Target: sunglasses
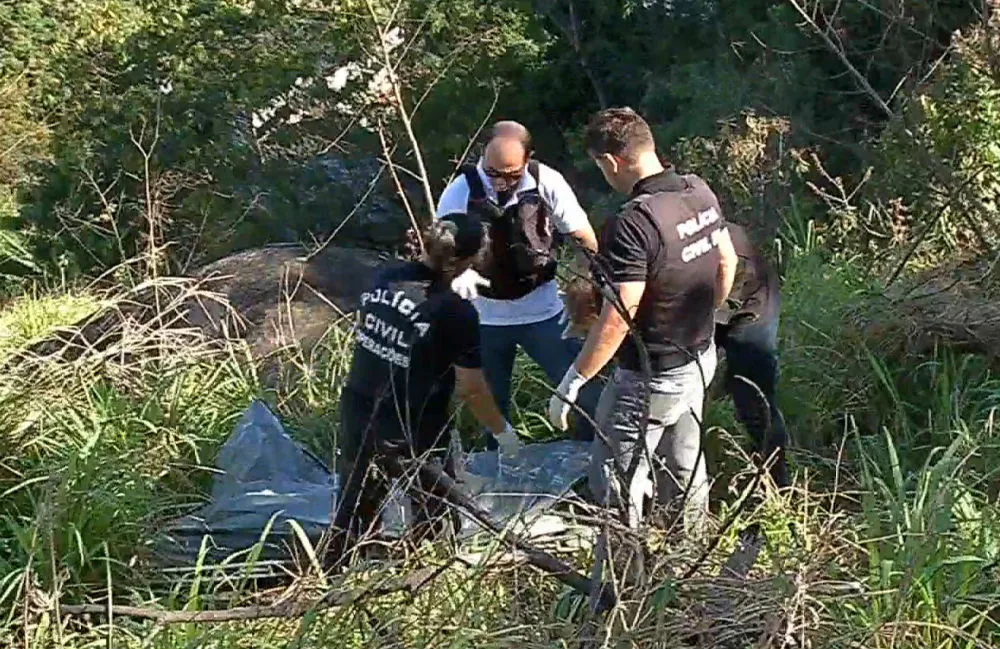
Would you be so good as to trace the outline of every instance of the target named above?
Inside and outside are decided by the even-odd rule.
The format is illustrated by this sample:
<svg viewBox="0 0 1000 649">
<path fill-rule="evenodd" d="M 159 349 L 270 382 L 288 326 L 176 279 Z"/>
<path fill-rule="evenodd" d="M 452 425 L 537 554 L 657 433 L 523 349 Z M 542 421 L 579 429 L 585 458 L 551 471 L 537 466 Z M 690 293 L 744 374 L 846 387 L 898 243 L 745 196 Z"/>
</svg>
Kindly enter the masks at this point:
<svg viewBox="0 0 1000 649">
<path fill-rule="evenodd" d="M 494 179 L 501 179 L 510 182 L 515 182 L 520 180 L 524 172 L 523 168 L 515 171 L 503 172 L 491 167 L 485 167 L 484 172 L 487 177 Z"/>
</svg>

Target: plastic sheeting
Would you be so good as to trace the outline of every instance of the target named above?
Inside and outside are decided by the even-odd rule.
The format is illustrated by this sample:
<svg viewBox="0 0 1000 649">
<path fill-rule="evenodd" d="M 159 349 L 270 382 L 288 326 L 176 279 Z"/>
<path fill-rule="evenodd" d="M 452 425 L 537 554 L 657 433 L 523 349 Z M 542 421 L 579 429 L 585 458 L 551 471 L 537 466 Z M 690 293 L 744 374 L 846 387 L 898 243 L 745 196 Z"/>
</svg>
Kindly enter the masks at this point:
<svg viewBox="0 0 1000 649">
<path fill-rule="evenodd" d="M 252 402 L 217 456 L 216 465 L 220 473 L 216 476 L 208 503 L 196 511 L 169 523 L 158 544 L 160 558 L 171 564 L 193 564 L 205 543 L 209 560 L 220 560 L 253 546 L 268 532 L 261 549 L 261 559 L 282 557 L 294 532 L 288 521 L 294 520 L 314 543 L 328 526 L 338 492 L 337 478 L 318 458 L 288 437 L 279 420 L 261 401 Z M 503 526 L 516 518 L 526 524 L 558 502 L 586 473 L 589 460 L 589 442 L 561 441 L 525 445 L 516 456 L 501 458 L 496 451 L 475 452 L 462 456 L 459 475 L 465 489 L 494 522 Z M 403 533 L 410 520 L 408 499 L 397 486 L 382 514 L 382 535 L 392 537 Z M 480 530 L 475 522 L 462 514 L 460 536 L 467 537 Z"/>
</svg>

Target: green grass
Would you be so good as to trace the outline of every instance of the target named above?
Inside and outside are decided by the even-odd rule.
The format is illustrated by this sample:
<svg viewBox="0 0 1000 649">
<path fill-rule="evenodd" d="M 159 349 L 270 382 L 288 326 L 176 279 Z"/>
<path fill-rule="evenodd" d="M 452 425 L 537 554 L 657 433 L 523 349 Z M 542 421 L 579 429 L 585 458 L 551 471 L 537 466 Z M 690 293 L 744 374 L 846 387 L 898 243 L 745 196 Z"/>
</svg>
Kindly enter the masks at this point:
<svg viewBox="0 0 1000 649">
<path fill-rule="evenodd" d="M 92 296 L 85 293 L 53 293 L 39 294 L 37 290 L 32 293 L 15 298 L 0 311 L 0 359 L 24 345 L 43 337 L 57 327 L 69 326 L 90 314 L 100 307 L 100 302 Z"/>
<path fill-rule="evenodd" d="M 337 400 L 348 357 L 346 336 L 333 331 L 316 352 L 283 351 L 283 361 L 301 372 L 267 386 L 240 347 L 221 354 L 185 339 L 164 337 L 156 360 L 123 364 L 88 356 L 73 363 L 43 363 L 29 377 L 0 376 L 0 639 L 5 646 L 48 647 L 471 647 L 570 647 L 582 623 L 569 594 L 559 584 L 526 567 L 496 571 L 455 566 L 414 598 L 392 596 L 291 620 L 161 627 L 117 617 L 112 628 L 97 618 L 82 624 L 56 618 L 48 602 L 98 601 L 110 591 L 117 602 L 193 608 L 209 606 L 216 588 L 203 579 L 164 589 L 148 555 L 154 531 L 166 520 L 197 505 L 207 494 L 214 454 L 251 398 L 262 397 L 275 408 L 293 435 L 329 462 L 336 443 Z M 746 444 L 725 398 L 712 403 L 706 417 L 717 517 L 737 519 L 698 575 L 706 575 L 735 544 L 735 530 L 756 520 L 770 533 L 754 574 L 765 581 L 741 610 L 752 621 L 807 640 L 815 647 L 994 647 L 1000 639 L 997 588 L 1000 530 L 996 505 L 999 461 L 995 417 L 1000 385 L 985 361 L 946 354 L 911 362 L 885 358 L 853 327 L 848 314 L 865 302 L 867 289 L 850 266 L 830 267 L 806 252 L 787 260 L 783 309 L 781 402 L 797 447 L 789 458 L 798 489 L 793 496 L 772 496 L 750 510 L 732 513 L 749 471 L 741 451 Z M 685 548 L 668 544 L 657 552 L 662 561 L 650 594 L 611 624 L 612 646 L 672 646 L 690 630 L 702 592 L 698 581 L 676 579 L 704 546 Z M 22 297 L 0 313 L 1 355 L 87 313 L 96 303 L 86 294 Z M 553 434 L 541 414 L 549 396 L 534 368 L 521 358 L 517 365 L 516 423 L 526 436 L 542 440 Z M 590 558 L 583 552 L 573 560 L 585 571 Z M 299 581 L 300 587 L 315 586 L 315 576 Z M 798 539 L 787 530 L 794 521 Z"/>
</svg>

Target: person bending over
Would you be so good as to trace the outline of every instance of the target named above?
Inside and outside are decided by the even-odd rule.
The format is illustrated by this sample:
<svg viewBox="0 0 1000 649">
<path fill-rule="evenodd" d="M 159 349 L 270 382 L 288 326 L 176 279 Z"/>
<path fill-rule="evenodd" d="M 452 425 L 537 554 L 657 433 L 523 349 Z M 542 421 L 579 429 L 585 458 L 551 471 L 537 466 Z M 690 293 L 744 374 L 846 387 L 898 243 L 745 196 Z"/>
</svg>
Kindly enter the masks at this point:
<svg viewBox="0 0 1000 649">
<path fill-rule="evenodd" d="M 334 556 L 374 524 L 390 487 L 387 479 L 371 479 L 370 468 L 394 479 L 393 459 L 421 456 L 428 453 L 443 455 L 450 421 L 449 404 L 454 393 L 465 402 L 479 422 L 505 443 L 505 447 L 516 449 L 518 438 L 495 403 L 481 368 L 479 324 L 475 307 L 450 289 L 453 278 L 470 267 L 483 248 L 485 237 L 480 218 L 463 213 L 450 213 L 432 223 L 424 234 L 425 253 L 420 261 L 394 262 L 380 270 L 373 285 L 362 294 L 350 372 L 340 400 L 340 452 L 338 470 L 342 493 L 334 519 Z M 433 531 L 443 504 L 412 493 L 417 508 L 415 525 L 417 538 Z M 430 492 L 432 485 L 421 485 L 424 495 Z"/>
<path fill-rule="evenodd" d="M 738 278 L 729 300 L 732 308 L 720 309 L 715 338 L 716 344 L 725 351 L 725 388 L 733 400 L 737 418 L 746 428 L 754 443 L 754 448 L 763 461 L 770 462 L 770 476 L 779 489 L 790 486 L 785 457 L 787 438 L 783 416 L 776 403 L 776 391 L 779 374 L 777 354 L 778 342 L 777 337 L 780 303 L 780 292 L 778 276 L 775 270 L 753 245 L 744 229 L 730 222 L 731 237 L 740 262 Z"/>
</svg>

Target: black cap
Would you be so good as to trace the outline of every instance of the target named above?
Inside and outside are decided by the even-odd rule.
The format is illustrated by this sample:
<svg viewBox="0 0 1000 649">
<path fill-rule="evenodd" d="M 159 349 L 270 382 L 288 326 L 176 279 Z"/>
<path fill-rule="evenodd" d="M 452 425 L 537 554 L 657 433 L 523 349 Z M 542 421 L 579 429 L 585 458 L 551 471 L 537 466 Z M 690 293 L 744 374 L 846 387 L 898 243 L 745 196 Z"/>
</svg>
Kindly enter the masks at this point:
<svg viewBox="0 0 1000 649">
<path fill-rule="evenodd" d="M 462 212 L 454 212 L 443 215 L 440 220 L 454 223 L 457 229 L 455 234 L 456 246 L 455 254 L 459 258 L 464 258 L 476 255 L 482 246 L 483 242 L 484 230 L 481 220 L 478 216 Z"/>
</svg>

